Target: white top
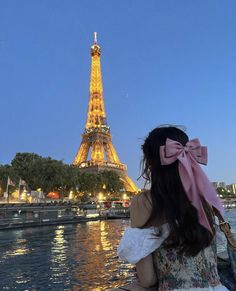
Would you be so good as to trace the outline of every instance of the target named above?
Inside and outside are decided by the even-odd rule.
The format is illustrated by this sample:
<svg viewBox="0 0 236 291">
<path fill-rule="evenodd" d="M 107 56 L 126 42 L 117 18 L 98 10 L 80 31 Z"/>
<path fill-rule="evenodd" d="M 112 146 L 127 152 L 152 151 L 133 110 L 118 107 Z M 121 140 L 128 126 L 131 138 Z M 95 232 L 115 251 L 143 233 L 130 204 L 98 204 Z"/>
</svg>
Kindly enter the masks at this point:
<svg viewBox="0 0 236 291">
<path fill-rule="evenodd" d="M 130 228 L 132 227 L 127 228 L 120 242 L 118 249 L 118 255 L 122 260 L 127 261 L 132 264 L 135 264 L 143 258 L 147 256 L 160 247 L 163 242 L 169 235 L 169 231 L 168 224 L 164 224 L 162 227 L 162 234 L 159 238 L 154 234 L 158 233 L 158 227 L 141 228 L 143 229 L 137 228 Z"/>
</svg>

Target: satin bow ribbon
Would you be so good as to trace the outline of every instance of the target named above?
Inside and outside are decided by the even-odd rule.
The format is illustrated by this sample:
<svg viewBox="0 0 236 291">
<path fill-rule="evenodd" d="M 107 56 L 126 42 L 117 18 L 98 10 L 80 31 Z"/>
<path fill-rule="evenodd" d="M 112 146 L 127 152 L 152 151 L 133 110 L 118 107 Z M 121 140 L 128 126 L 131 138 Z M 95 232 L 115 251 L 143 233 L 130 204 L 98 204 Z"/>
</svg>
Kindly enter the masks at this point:
<svg viewBox="0 0 236 291">
<path fill-rule="evenodd" d="M 179 159 L 179 163 L 178 165 L 180 178 L 187 196 L 192 205 L 197 209 L 198 215 L 198 219 L 200 224 L 211 232 L 212 231 L 205 213 L 200 197 L 200 195 L 206 200 L 211 207 L 215 207 L 223 216 L 223 207 L 212 184 L 207 177 L 198 163 L 206 165 L 207 163 L 207 147 L 201 146 L 198 139 L 194 139 L 188 142 L 187 142 L 185 146 L 178 142 L 167 138 L 166 144 L 160 147 L 160 160 L 162 165 L 169 165 Z"/>
</svg>

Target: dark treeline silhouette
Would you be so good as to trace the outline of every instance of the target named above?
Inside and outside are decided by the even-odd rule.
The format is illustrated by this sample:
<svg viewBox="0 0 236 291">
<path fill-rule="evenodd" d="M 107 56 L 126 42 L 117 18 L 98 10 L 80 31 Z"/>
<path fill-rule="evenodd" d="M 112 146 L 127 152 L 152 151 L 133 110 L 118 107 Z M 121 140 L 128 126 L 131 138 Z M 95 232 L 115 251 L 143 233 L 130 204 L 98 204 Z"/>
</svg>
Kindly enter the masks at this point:
<svg viewBox="0 0 236 291">
<path fill-rule="evenodd" d="M 0 165 L 0 195 L 3 195 L 6 188 L 8 176 L 14 182 L 15 186 L 11 186 L 9 190 L 10 194 L 18 187 L 19 179 L 23 179 L 27 185 L 27 190 L 35 190 L 39 188 L 45 193 L 52 191 L 59 191 L 64 197 L 68 195 L 70 191 L 73 191 L 77 197 L 84 199 L 87 197 L 95 197 L 97 193 L 102 192 L 105 194 L 109 194 L 110 197 L 119 196 L 123 190 L 124 186 L 118 174 L 114 171 L 102 171 L 98 173 L 81 172 L 79 168 L 72 165 L 65 164 L 63 161 L 53 159 L 49 157 L 43 157 L 33 153 L 17 153 L 11 163 L 6 165 Z"/>
</svg>

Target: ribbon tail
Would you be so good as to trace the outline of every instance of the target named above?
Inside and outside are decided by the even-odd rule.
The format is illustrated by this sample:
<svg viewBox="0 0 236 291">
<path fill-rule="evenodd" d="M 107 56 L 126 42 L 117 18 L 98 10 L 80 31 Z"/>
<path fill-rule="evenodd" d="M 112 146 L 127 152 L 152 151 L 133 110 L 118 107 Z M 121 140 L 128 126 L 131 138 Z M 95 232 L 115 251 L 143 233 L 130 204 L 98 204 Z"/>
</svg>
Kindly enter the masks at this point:
<svg viewBox="0 0 236 291">
<path fill-rule="evenodd" d="M 202 192 L 200 191 L 199 190 L 199 182 L 202 178 L 202 174 L 204 174 L 204 173 L 196 161 L 192 158 L 188 156 L 186 156 L 182 158 L 179 158 L 179 172 L 180 178 L 184 188 L 186 195 L 191 203 L 195 208 L 197 210 L 198 218 L 200 224 L 207 229 L 212 233 L 212 230 L 205 212 L 201 201 L 200 196 Z M 206 197 L 202 194 L 204 198 Z M 206 198 L 206 199 L 208 203 L 208 199 Z"/>
<path fill-rule="evenodd" d="M 220 200 L 212 184 L 208 179 L 206 175 L 201 168 L 200 165 L 196 164 L 194 168 L 196 178 L 196 182 L 199 193 L 200 193 L 209 205 L 214 207 L 219 211 L 222 216 L 224 215 L 224 209 Z M 196 173 L 197 171 L 197 175 Z"/>
</svg>

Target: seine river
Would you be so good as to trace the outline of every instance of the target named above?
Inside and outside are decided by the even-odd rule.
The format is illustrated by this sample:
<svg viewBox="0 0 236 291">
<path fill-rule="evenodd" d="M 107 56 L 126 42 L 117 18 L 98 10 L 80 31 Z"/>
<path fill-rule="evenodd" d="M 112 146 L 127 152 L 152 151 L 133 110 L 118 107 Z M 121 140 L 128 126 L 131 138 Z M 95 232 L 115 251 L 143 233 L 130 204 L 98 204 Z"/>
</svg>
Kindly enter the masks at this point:
<svg viewBox="0 0 236 291">
<path fill-rule="evenodd" d="M 70 290 L 74 291 L 83 290 L 109 290 L 123 285 L 132 280 L 134 275 L 132 265 L 123 263 L 118 260 L 116 252 L 119 241 L 125 229 L 129 224 L 129 220 L 112 220 L 108 221 L 99 221 L 77 224 L 29 228 L 18 230 L 0 231 L 0 290 L 38 290 L 42 291 L 53 290 Z M 231 210 L 226 212 L 226 216 L 233 226 L 234 231 L 236 231 L 236 210 Z"/>
</svg>

